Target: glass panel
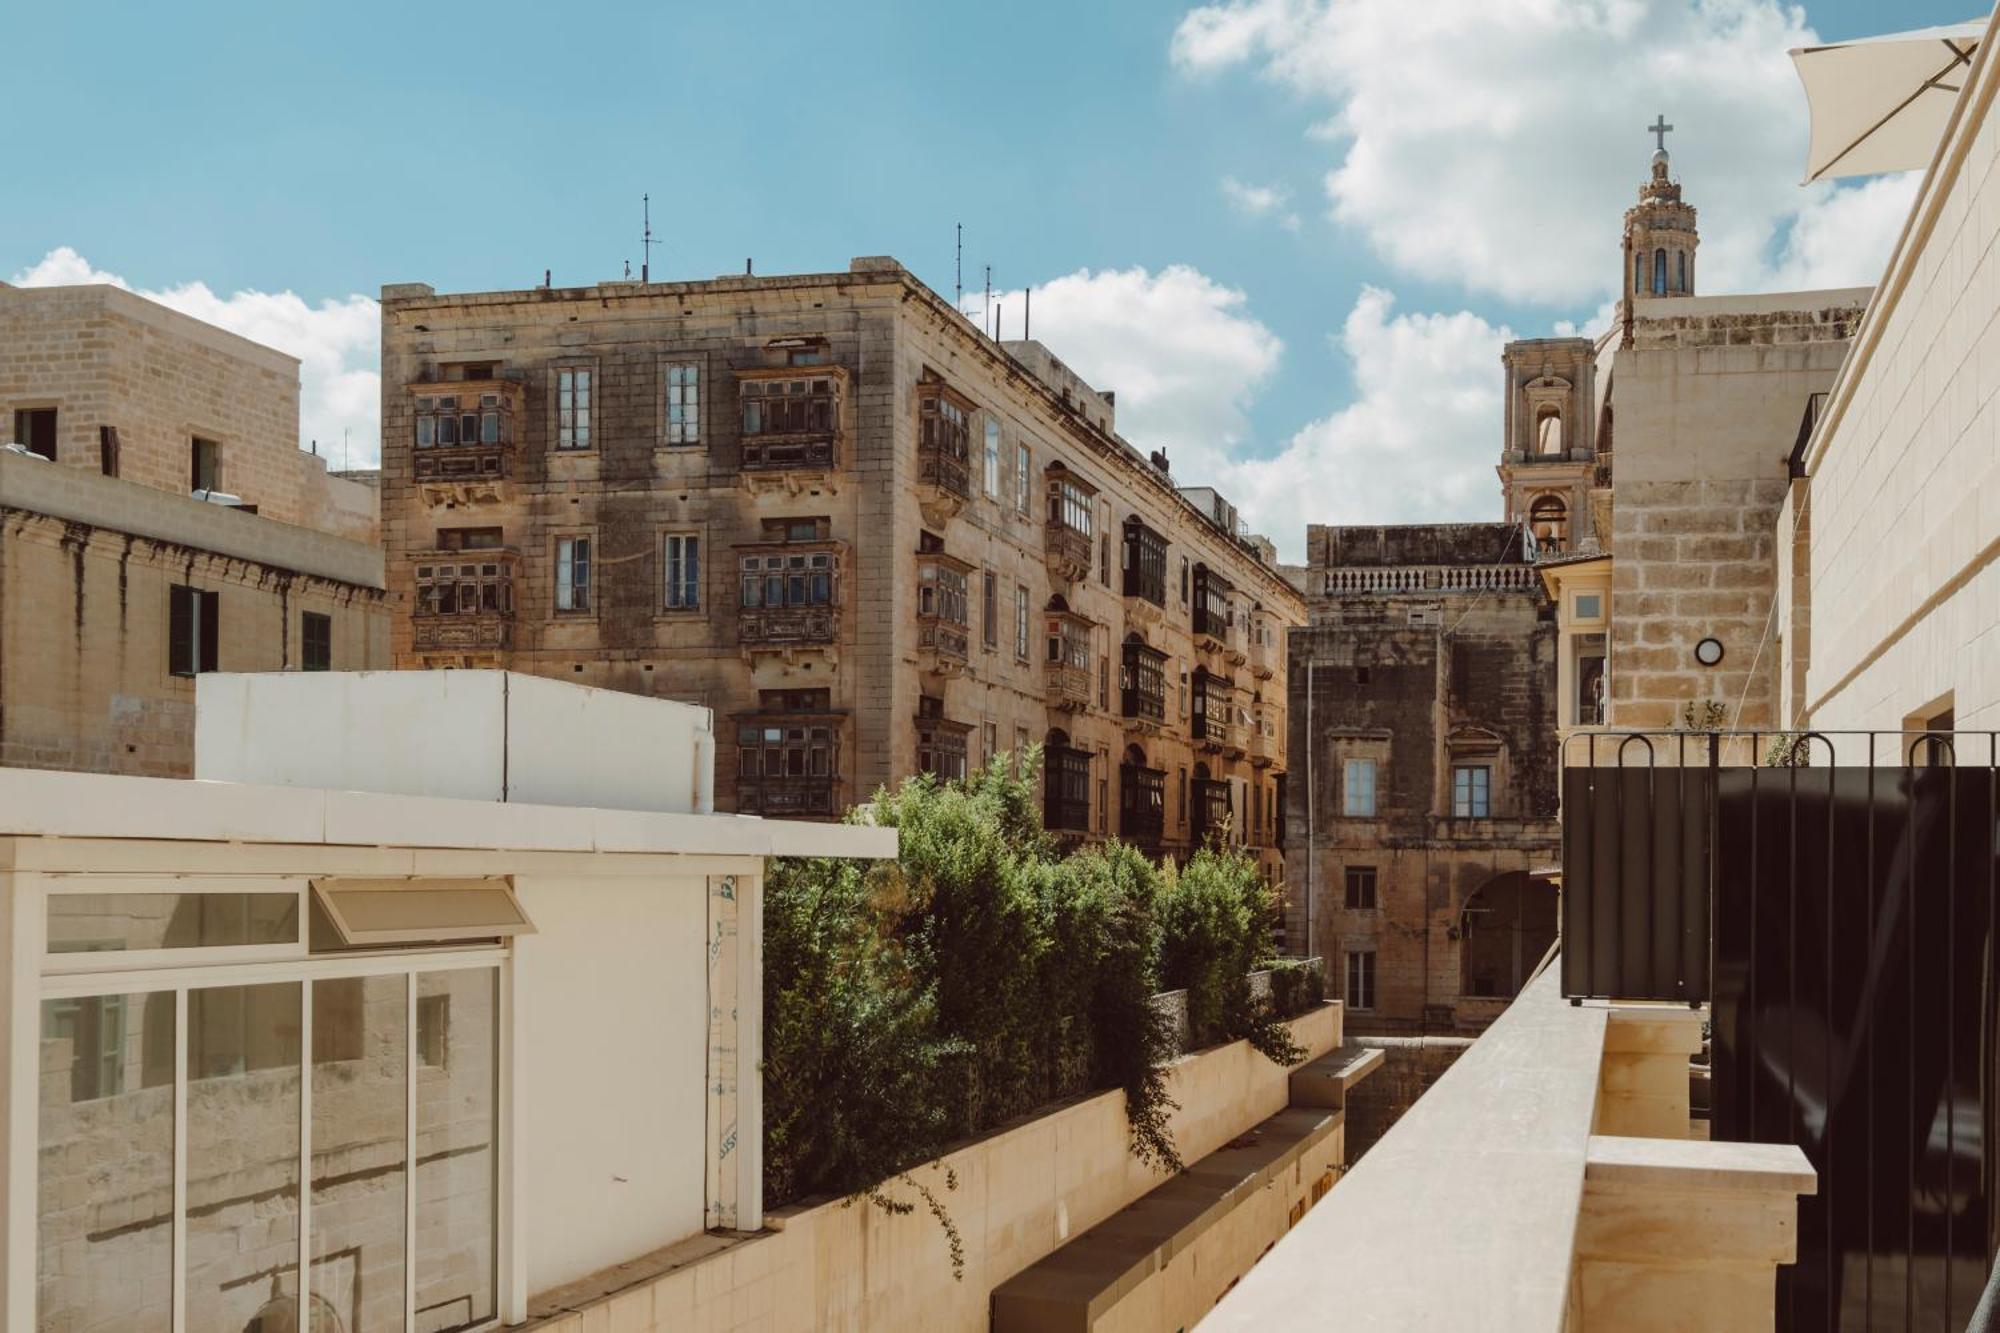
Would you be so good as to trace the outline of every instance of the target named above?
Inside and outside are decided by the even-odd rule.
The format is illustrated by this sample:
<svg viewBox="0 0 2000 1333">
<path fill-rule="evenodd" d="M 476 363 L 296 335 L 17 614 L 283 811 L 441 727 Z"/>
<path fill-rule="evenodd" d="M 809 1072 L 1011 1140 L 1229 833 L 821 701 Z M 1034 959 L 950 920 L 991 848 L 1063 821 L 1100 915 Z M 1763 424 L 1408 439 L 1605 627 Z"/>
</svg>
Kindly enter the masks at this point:
<svg viewBox="0 0 2000 1333">
<path fill-rule="evenodd" d="M 481 969 L 428 974 L 418 977 L 417 1035 L 419 1055 L 416 1139 L 416 1306 L 419 1327 L 436 1333 L 465 1328 L 493 1318 L 496 1310 L 497 1014 L 497 970 Z"/>
<path fill-rule="evenodd" d="M 122 894 L 54 894 L 48 898 L 48 947 L 51 954 L 295 943 L 299 940 L 298 901 L 295 893 L 248 894 L 244 893 L 126 893 Z"/>
<path fill-rule="evenodd" d="M 172 1278 L 173 1048 L 174 995 L 162 992 L 43 1001 L 41 1008 L 39 1127 L 37 1327 L 44 1329 L 113 1329 L 165 1333 L 170 1327 Z M 164 1049 L 164 1061 L 147 1058 L 151 1046 Z"/>
<path fill-rule="evenodd" d="M 400 1333 L 403 1327 L 407 1112 L 407 977 L 394 975 L 315 981 L 313 995 L 312 1218 L 312 1329 L 339 1328 L 350 1333 Z"/>
<path fill-rule="evenodd" d="M 301 986 L 297 982 L 193 990 L 188 995 L 186 1176 L 186 1326 L 190 1329 L 296 1328 L 301 1100 L 300 1074 Z"/>
</svg>

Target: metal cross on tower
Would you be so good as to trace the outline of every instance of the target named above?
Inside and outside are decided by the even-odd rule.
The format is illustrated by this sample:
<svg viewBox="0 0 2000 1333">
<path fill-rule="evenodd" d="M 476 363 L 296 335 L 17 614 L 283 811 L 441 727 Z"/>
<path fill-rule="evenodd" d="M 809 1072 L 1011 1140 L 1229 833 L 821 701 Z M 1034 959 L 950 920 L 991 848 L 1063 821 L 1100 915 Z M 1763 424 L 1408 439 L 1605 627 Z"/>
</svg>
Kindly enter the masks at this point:
<svg viewBox="0 0 2000 1333">
<path fill-rule="evenodd" d="M 1654 125 L 1647 127 L 1648 131 L 1656 135 L 1657 149 L 1664 152 L 1664 137 L 1666 133 L 1674 130 L 1674 126 L 1665 122 L 1663 114 L 1657 117 Z"/>
</svg>

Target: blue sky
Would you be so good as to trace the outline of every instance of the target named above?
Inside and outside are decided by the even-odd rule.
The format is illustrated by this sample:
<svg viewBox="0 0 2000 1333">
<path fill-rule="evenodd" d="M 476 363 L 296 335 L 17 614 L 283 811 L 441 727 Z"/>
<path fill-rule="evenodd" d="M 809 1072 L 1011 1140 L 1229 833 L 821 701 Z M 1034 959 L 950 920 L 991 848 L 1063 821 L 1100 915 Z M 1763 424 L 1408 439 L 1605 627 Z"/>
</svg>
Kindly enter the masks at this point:
<svg viewBox="0 0 2000 1333">
<path fill-rule="evenodd" d="M 1796 190 L 1805 108 L 1781 51 L 1807 25 L 1823 40 L 1968 17 L 1956 4 L 1811 3 L 1802 13 L 1759 0 L 1582 0 L 1571 6 L 1464 0 L 1235 0 L 1215 5 L 1017 3 L 1013 5 L 787 4 L 18 7 L 10 16 L 9 114 L 1 128 L 0 276 L 116 276 L 307 357 L 307 432 L 350 431 L 372 450 L 364 302 L 384 282 L 422 280 L 447 290 L 590 282 L 639 263 L 639 195 L 652 193 L 656 276 L 842 268 L 851 255 L 892 253 L 942 292 L 952 290 L 954 224 L 964 223 L 966 286 L 1057 285 L 1037 303 L 1037 332 L 1083 372 L 1119 388 L 1127 433 L 1243 490 L 1248 510 L 1291 547 L 1300 519 L 1485 517 L 1498 424 L 1484 425 L 1495 338 L 1592 321 L 1616 278 L 1616 218 L 1643 172 L 1656 110 L 1675 122 L 1676 166 L 1702 215 L 1709 276 L 1742 287 L 1872 280 L 1895 197 L 1808 197 Z M 1342 484 L 1361 437 L 1395 441 L 1382 484 Z M 1298 500 L 1299 468 L 1313 470 L 1322 499 Z M 1786 248 L 1819 219 L 1822 249 Z M 1605 51 L 1634 62 L 1607 82 Z M 1582 124 L 1574 149 L 1550 128 Z"/>
</svg>

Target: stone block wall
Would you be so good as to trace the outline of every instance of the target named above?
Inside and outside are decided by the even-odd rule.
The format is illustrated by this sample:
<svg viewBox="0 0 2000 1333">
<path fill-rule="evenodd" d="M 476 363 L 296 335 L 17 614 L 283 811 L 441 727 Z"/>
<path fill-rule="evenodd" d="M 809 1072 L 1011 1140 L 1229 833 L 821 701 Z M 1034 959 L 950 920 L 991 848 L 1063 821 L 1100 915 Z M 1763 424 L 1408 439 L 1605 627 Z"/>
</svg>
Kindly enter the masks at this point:
<svg viewBox="0 0 2000 1333">
<path fill-rule="evenodd" d="M 1408 1037 L 1386 1036 L 1360 1036 L 1353 1039 L 1355 1044 L 1384 1051 L 1384 1064 L 1347 1095 L 1346 1126 L 1349 1166 L 1357 1162 L 1471 1045 L 1472 1038 L 1447 1036 Z"/>
<path fill-rule="evenodd" d="M 1118 832 L 1119 767 L 1131 745 L 1167 775 L 1166 846 L 1190 845 L 1189 784 L 1202 773 L 1239 784 L 1236 815 L 1275 879 L 1286 701 L 1281 635 L 1304 617 L 1296 591 L 1243 544 L 1203 521 L 1139 452 L 1109 433 L 1110 408 L 1037 344 L 997 345 L 891 260 L 864 259 L 843 273 L 441 296 L 414 284 L 384 289 L 384 524 L 396 662 L 411 667 L 445 660 L 413 645 L 413 553 L 431 550 L 451 527 L 497 527 L 519 560 L 511 645 L 490 664 L 704 704 L 718 712 L 717 808 L 738 808 L 735 715 L 756 712 L 764 692 L 825 689 L 840 743 L 837 809 L 915 771 L 920 700 L 940 700 L 943 718 L 966 727 L 970 766 L 1061 731 L 1092 756 L 1090 836 Z M 413 394 L 467 363 L 491 364 L 523 394 L 507 487 L 464 502 L 427 495 L 414 476 Z M 761 540 L 766 522 L 823 519 L 841 558 L 836 642 L 779 653 L 746 650 L 739 633 L 738 544 Z M 764 476 L 743 473 L 739 375 L 782 365 L 792 345 L 814 346 L 842 377 L 838 455 L 833 469 Z M 1237 681 L 1243 731 L 1268 730 L 1263 756 L 1196 749 L 1183 682 L 1199 661 L 1179 571 L 1183 563 L 1215 567 L 1238 589 L 1236 642 L 1206 663 Z M 937 379 L 971 403 L 971 496 L 955 507 L 919 493 L 919 385 Z M 928 536 L 968 564 L 968 662 L 944 672 L 918 646 L 916 553 Z M 1095 485 L 1092 570 L 1074 583 L 1052 575 L 1044 549 L 1047 468 L 1060 461 Z M 1053 708 L 1045 679 L 1046 609 L 1055 595 L 1093 622 L 1088 704 L 1076 712 Z M 1169 655 L 1166 721 L 1138 726 L 1121 716 L 1121 643 L 1135 632 Z M 1167 606 L 1148 610 L 1123 595 L 1122 525 L 1136 515 L 1170 540 Z M 554 542 L 567 534 L 594 538 L 598 585 L 590 614 L 557 614 L 553 605 Z M 670 531 L 700 534 L 705 548 L 701 611 L 664 611 L 661 542 Z M 555 374 L 563 364 L 593 369 L 593 449 L 555 450 Z M 662 444 L 663 364 L 698 363 L 703 397 L 700 444 Z M 998 487 L 986 492 L 984 457 L 987 424 L 999 428 Z M 1027 651 L 1016 651 L 1016 597 L 1026 591 Z M 1028 446 L 1025 504 L 1017 500 L 1017 445 Z M 988 642 L 985 582 L 990 573 L 995 591 Z"/>
<path fill-rule="evenodd" d="M 0 506 L 0 765 L 182 777 L 192 775 L 194 679 L 169 674 L 169 589 L 183 583 L 219 593 L 219 666 L 238 671 L 293 669 L 301 663 L 302 615 L 309 610 L 332 617 L 334 669 L 375 669 L 388 665 L 387 620 L 379 587 L 298 571 L 275 558 L 260 560 L 38 512 Z M 260 521 L 230 512 L 196 515 L 246 526 Z M 11 459 L 8 470 L 45 466 Z M 198 502 L 161 497 L 200 511 Z"/>
<path fill-rule="evenodd" d="M 298 360 L 111 286 L 46 288 L 0 287 L 0 437 L 13 438 L 16 411 L 52 407 L 57 411 L 57 463 L 93 473 L 101 469 L 100 427 L 117 428 L 119 477 L 152 489 L 187 495 L 192 483 L 192 441 L 199 436 L 220 448 L 220 489 L 254 504 L 263 516 L 361 541 L 375 540 L 374 505 L 367 488 L 329 475 L 323 460 L 300 450 Z"/>
</svg>

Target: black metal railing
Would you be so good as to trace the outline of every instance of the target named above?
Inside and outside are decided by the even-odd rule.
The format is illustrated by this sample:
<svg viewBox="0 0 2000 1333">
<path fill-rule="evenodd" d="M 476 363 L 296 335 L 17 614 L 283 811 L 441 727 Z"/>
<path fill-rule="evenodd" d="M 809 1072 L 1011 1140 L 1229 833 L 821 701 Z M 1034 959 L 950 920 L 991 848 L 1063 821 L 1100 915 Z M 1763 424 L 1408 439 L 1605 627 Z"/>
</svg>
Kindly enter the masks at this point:
<svg viewBox="0 0 2000 1333">
<path fill-rule="evenodd" d="M 1797 1263 L 1779 1269 L 1778 1326 L 1783 1329 L 1965 1328 L 1995 1258 L 1996 1142 L 2000 1142 L 2000 988 L 1996 986 L 1993 924 L 2000 895 L 2000 732 L 1582 733 L 1566 743 L 1564 781 L 1563 986 L 1569 997 L 1708 1002 L 1712 1005 L 1712 1138 L 1798 1144 L 1819 1173 L 1818 1193 L 1800 1202 Z"/>
</svg>

